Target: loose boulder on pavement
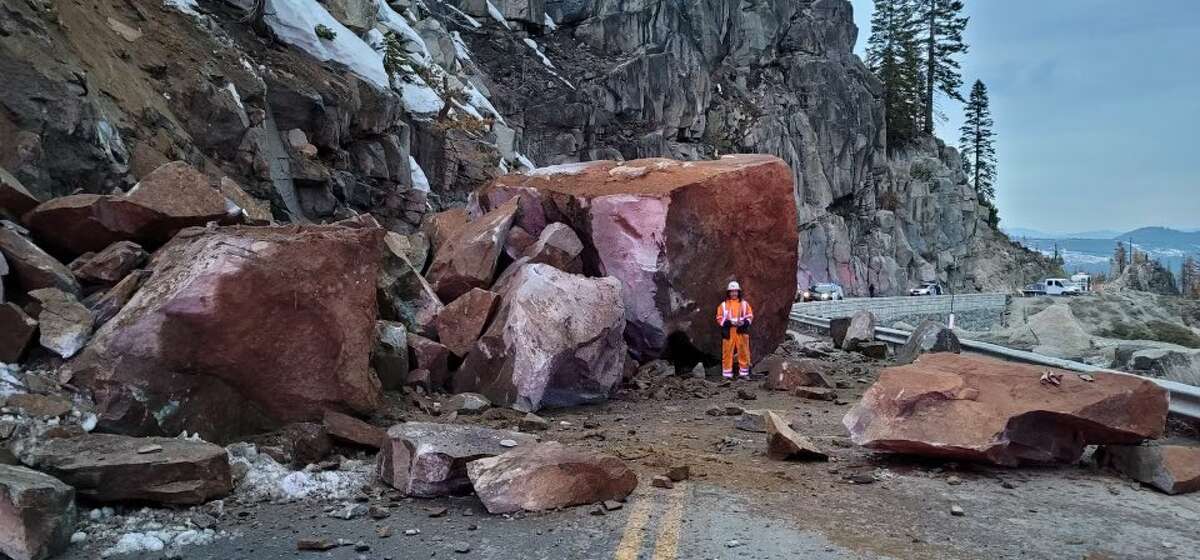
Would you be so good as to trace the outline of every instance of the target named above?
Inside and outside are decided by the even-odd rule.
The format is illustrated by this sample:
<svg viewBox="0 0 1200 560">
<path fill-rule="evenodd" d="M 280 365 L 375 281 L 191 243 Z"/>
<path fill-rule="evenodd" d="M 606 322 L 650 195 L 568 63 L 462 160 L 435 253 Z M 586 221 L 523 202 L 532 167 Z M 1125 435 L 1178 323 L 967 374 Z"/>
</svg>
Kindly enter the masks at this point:
<svg viewBox="0 0 1200 560">
<path fill-rule="evenodd" d="M 474 460 L 501 454 L 509 449 L 500 443 L 507 439 L 524 446 L 535 441 L 533 436 L 517 432 L 491 429 L 474 425 L 410 422 L 390 427 L 379 455 L 379 475 L 383 481 L 409 496 L 426 497 L 469 494 L 472 485 L 467 473 L 467 464 Z"/>
<path fill-rule="evenodd" d="M 958 354 L 961 350 L 961 346 L 957 336 L 952 330 L 940 323 L 930 320 L 925 320 L 911 333 L 906 343 L 896 351 L 895 360 L 898 364 L 906 364 L 911 363 L 923 354 L 944 352 Z"/>
<path fill-rule="evenodd" d="M 75 492 L 72 487 L 48 475 L 20 466 L 0 465 L 0 556 L 16 560 L 42 560 L 57 555 L 68 546 L 75 527 L 77 514 L 74 498 Z"/>
<path fill-rule="evenodd" d="M 79 495 L 101 502 L 146 501 L 166 504 L 187 505 L 200 504 L 232 492 L 231 470 L 225 449 L 203 441 L 178 438 L 139 438 L 108 434 L 85 434 L 70 438 L 50 439 L 22 450 L 20 460 L 28 466 L 51 475 L 74 487 Z"/>
<path fill-rule="evenodd" d="M 382 403 L 381 383 L 368 366 L 374 339 L 377 277 L 382 231 L 331 226 L 231 227 L 184 231 L 155 255 L 153 275 L 121 311 L 98 331 L 92 343 L 67 368 L 75 383 L 93 391 L 102 430 L 135 435 L 174 435 L 186 430 L 223 443 L 236 435 L 290 422 L 319 420 L 326 409 L 369 413 Z"/>
<path fill-rule="evenodd" d="M 755 369 L 757 373 L 765 374 L 764 387 L 771 390 L 786 391 L 791 391 L 798 387 L 833 387 L 832 383 L 828 377 L 831 368 L 829 362 L 810 358 L 785 358 L 778 356 L 771 356 L 759 363 Z"/>
<path fill-rule="evenodd" d="M 548 167 L 502 176 L 479 192 L 479 204 L 487 211 L 519 198 L 522 210 L 515 223 L 536 237 L 553 222 L 562 222 L 583 236 L 584 272 L 592 276 L 614 276 L 622 283 L 630 351 L 639 362 L 658 357 L 668 350 L 668 342 L 693 347 L 711 356 L 720 354 L 720 332 L 712 324 L 712 313 L 721 300 L 723 286 L 736 276 L 754 305 L 755 317 L 751 346 L 758 355 L 767 355 L 783 340 L 796 288 L 795 273 L 798 260 L 798 236 L 793 173 L 781 159 L 765 155 L 732 155 L 713 161 L 684 162 L 665 159 L 645 159 L 625 162 L 601 161 Z"/>
<path fill-rule="evenodd" d="M 1097 461 L 1102 465 L 1111 467 L 1135 480 L 1154 487 L 1168 494 L 1180 494 L 1194 492 L 1200 489 L 1200 447 L 1167 442 L 1138 445 L 1107 445 L 1100 448 L 1097 453 Z"/>
<path fill-rule="evenodd" d="M 852 316 L 841 345 L 842 349 L 849 351 L 857 350 L 861 345 L 875 341 L 875 336 L 876 320 L 874 314 L 866 310 L 858 310 Z"/>
<path fill-rule="evenodd" d="M 767 457 L 778 460 L 826 460 L 829 456 L 819 449 L 809 440 L 793 430 L 787 421 L 774 412 L 768 411 L 765 415 L 765 419 L 767 439 Z"/>
<path fill-rule="evenodd" d="M 533 412 L 544 406 L 569 406 L 604 400 L 622 375 L 626 353 L 624 337 L 625 317 L 620 284 L 615 278 L 591 278 L 567 273 L 545 264 L 524 265 L 515 275 L 502 295 L 502 303 L 492 324 L 465 359 L 452 384 L 456 392 L 475 391 L 484 394 L 495 404 L 508 406 L 524 412 Z"/>
<path fill-rule="evenodd" d="M 636 474 L 618 458 L 594 452 L 570 448 L 556 442 L 548 442 L 523 446 L 498 456 L 476 460 L 469 463 L 467 469 L 472 486 L 489 513 L 497 514 L 521 511 L 538 511 L 613 500 L 622 500 L 634 490 L 638 481 Z"/>
<path fill-rule="evenodd" d="M 1163 435 L 1169 398 L 1166 391 L 1149 380 L 1119 373 L 1094 373 L 1090 382 L 1071 372 L 1021 364 L 980 356 L 937 353 L 923 355 L 913 364 L 885 369 L 843 421 L 856 444 L 883 451 L 1007 465 L 1070 463 L 1078 460 L 1087 444 L 1134 444 Z M 1059 385 L 1040 382 L 1047 370 L 1061 377 Z"/>
</svg>

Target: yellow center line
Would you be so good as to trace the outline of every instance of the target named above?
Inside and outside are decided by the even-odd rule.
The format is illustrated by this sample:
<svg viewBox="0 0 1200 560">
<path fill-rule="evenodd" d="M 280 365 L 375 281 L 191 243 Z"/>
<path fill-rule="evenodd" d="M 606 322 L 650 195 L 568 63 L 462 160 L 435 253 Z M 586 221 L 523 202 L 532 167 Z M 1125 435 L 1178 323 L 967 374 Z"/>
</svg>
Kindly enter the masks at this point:
<svg viewBox="0 0 1200 560">
<path fill-rule="evenodd" d="M 644 536 L 646 525 L 649 519 L 651 507 L 654 501 L 653 496 L 645 496 L 636 502 L 632 507 L 624 529 L 622 538 L 614 554 L 614 560 L 637 560 Z"/>
<path fill-rule="evenodd" d="M 677 483 L 671 496 L 668 510 L 660 523 L 660 528 L 655 543 L 653 560 L 676 560 L 679 543 L 683 509 L 687 501 L 688 489 L 686 483 Z"/>
</svg>

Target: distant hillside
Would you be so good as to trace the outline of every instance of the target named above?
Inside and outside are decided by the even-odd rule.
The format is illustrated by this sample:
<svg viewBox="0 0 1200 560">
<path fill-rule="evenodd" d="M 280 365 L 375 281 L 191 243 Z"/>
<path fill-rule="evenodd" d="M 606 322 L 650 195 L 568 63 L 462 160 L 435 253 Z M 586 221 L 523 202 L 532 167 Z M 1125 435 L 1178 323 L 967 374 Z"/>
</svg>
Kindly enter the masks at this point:
<svg viewBox="0 0 1200 560">
<path fill-rule="evenodd" d="M 1184 231 L 1157 226 L 1142 228 L 1106 237 L 1044 237 L 1020 236 L 1010 232 L 1010 236 L 1027 247 L 1051 256 L 1056 247 L 1063 256 L 1066 269 L 1071 272 L 1080 271 L 1092 273 L 1108 272 L 1110 265 L 1109 260 L 1118 241 L 1128 243 L 1131 239 L 1135 248 L 1146 253 L 1172 271 L 1177 273 L 1186 255 L 1200 255 L 1200 231 Z"/>
<path fill-rule="evenodd" d="M 1136 245 L 1145 245 L 1177 248 L 1182 251 L 1189 253 L 1200 251 L 1200 231 L 1183 231 L 1162 227 L 1144 227 L 1120 235 L 1118 239 L 1125 240 L 1132 239 Z"/>
<path fill-rule="evenodd" d="M 1121 232 L 1114 230 L 1096 230 L 1066 233 L 1053 233 L 1031 228 L 1023 228 L 1017 227 L 1009 228 L 1005 227 L 1001 229 L 1008 235 L 1013 238 L 1025 237 L 1039 239 L 1065 239 L 1069 238 L 1090 239 L 1111 239 L 1120 235 Z"/>
</svg>

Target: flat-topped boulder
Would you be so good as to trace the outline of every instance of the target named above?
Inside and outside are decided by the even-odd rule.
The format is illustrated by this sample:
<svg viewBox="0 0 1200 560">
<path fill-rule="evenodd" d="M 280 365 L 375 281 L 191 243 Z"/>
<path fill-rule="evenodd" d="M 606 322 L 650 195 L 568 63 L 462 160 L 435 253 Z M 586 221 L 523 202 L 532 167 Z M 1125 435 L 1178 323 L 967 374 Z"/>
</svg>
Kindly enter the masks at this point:
<svg viewBox="0 0 1200 560">
<path fill-rule="evenodd" d="M 75 493 L 72 487 L 48 475 L 20 466 L 0 465 L 0 557 L 17 560 L 42 560 L 56 555 L 67 548 L 76 524 L 77 512 L 74 500 Z"/>
<path fill-rule="evenodd" d="M 0 255 L 4 260 L 8 269 L 8 274 L 11 285 L 17 288 L 19 293 L 44 288 L 56 288 L 75 295 L 80 294 L 80 286 L 76 278 L 68 267 L 44 251 L 29 239 L 20 233 L 15 226 L 0 223 Z"/>
<path fill-rule="evenodd" d="M 634 490 L 638 481 L 636 474 L 617 457 L 565 446 L 555 441 L 522 446 L 498 456 L 476 460 L 466 466 L 473 488 L 489 513 L 496 514 L 524 511 L 538 511 L 601 502 L 608 500 L 622 500 Z"/>
<path fill-rule="evenodd" d="M 369 366 L 376 322 L 376 278 L 380 264 L 381 229 L 294 225 L 273 227 L 237 226 L 183 231 L 155 255 L 152 275 L 115 317 L 103 325 L 83 353 L 67 367 L 75 383 L 94 391 L 101 429 L 135 435 L 173 435 L 187 429 L 217 442 L 273 425 L 320 420 L 325 409 L 368 414 L 382 402 L 380 382 Z"/>
<path fill-rule="evenodd" d="M 474 425 L 410 422 L 390 427 L 379 455 L 378 472 L 383 481 L 409 496 L 424 497 L 468 494 L 472 488 L 466 467 L 471 461 L 500 454 L 510 449 L 501 442 L 518 445 L 534 443 L 535 437 L 517 432 L 492 429 Z"/>
<path fill-rule="evenodd" d="M 1087 444 L 1135 444 L 1164 434 L 1168 403 L 1167 391 L 1147 379 L 1118 373 L 1096 372 L 1090 382 L 1071 372 L 971 355 L 935 353 L 922 355 L 913 364 L 887 368 L 843 420 L 856 444 L 882 451 L 1008 465 L 1070 463 L 1078 460 Z M 1041 380 L 1046 372 L 1062 376 L 1057 384 Z"/>
<path fill-rule="evenodd" d="M 494 209 L 513 199 L 519 199 L 520 211 L 515 223 L 537 238 L 550 223 L 562 222 L 582 236 L 584 273 L 594 276 L 613 276 L 622 282 L 627 323 L 626 336 L 635 357 L 644 361 L 664 354 L 670 343 L 694 347 L 712 356 L 720 354 L 720 333 L 711 320 L 728 280 L 738 279 L 756 310 L 751 345 L 757 356 L 767 355 L 784 339 L 788 315 L 795 296 L 798 238 L 793 174 L 785 162 L 775 157 L 763 155 L 733 155 L 713 161 L 684 162 L 665 159 L 645 159 L 626 162 L 600 161 L 552 166 L 500 177 L 480 191 L 478 199 L 483 211 Z"/>
</svg>

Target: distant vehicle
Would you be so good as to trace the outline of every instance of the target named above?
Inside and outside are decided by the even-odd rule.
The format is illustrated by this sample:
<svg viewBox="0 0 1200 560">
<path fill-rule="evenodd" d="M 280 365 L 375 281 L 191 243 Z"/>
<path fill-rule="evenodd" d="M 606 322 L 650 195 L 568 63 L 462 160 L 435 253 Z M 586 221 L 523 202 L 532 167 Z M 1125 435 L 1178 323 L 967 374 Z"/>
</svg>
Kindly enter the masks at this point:
<svg viewBox="0 0 1200 560">
<path fill-rule="evenodd" d="M 1080 291 L 1085 293 L 1091 291 L 1091 275 L 1081 272 L 1071 276 L 1072 283 L 1079 287 Z"/>
<path fill-rule="evenodd" d="M 801 294 L 801 298 L 803 302 L 816 301 L 821 301 L 840 300 L 844 299 L 844 291 L 842 287 L 835 283 L 820 283 L 813 285 Z"/>
<path fill-rule="evenodd" d="M 1043 295 L 1061 295 L 1065 296 L 1080 295 L 1082 292 L 1079 286 L 1067 279 L 1063 278 L 1049 278 L 1026 286 L 1022 291 L 1023 294 L 1028 296 Z"/>
<path fill-rule="evenodd" d="M 921 296 L 942 295 L 943 293 L 942 287 L 937 282 L 927 282 L 909 290 L 909 296 Z"/>
</svg>

